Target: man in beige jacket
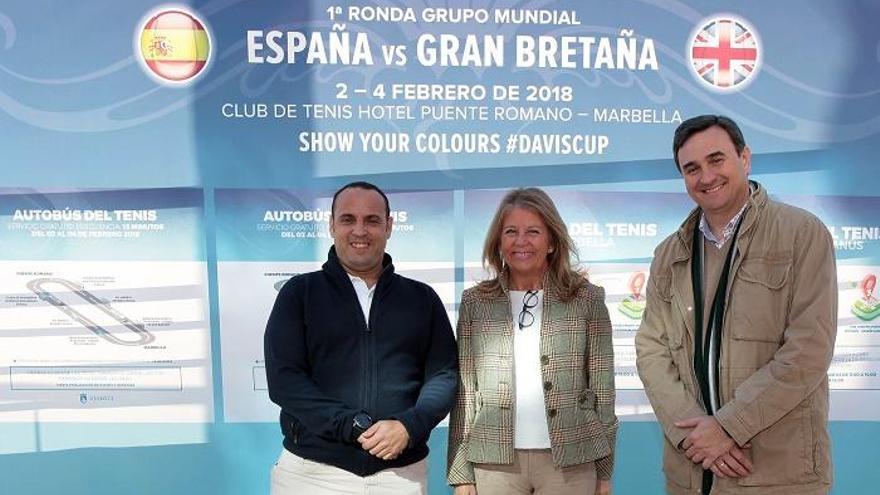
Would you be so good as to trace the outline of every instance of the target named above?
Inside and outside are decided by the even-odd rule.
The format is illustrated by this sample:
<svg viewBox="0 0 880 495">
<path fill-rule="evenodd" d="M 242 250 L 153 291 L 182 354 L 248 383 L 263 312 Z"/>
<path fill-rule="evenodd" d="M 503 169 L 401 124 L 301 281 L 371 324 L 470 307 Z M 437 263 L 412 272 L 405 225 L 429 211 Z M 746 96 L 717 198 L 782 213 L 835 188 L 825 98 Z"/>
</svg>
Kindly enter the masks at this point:
<svg viewBox="0 0 880 495">
<path fill-rule="evenodd" d="M 675 162 L 684 179 L 686 188 L 697 207 L 678 230 L 656 248 L 648 282 L 647 307 L 636 341 L 638 371 L 665 436 L 663 467 L 669 494 L 828 494 L 833 479 L 828 430 L 828 369 L 832 357 L 836 332 L 837 296 L 833 241 L 827 229 L 815 216 L 803 210 L 770 200 L 762 185 L 748 179 L 752 156 L 737 125 L 727 117 L 704 115 L 683 122 L 676 131 L 673 146 Z"/>
</svg>

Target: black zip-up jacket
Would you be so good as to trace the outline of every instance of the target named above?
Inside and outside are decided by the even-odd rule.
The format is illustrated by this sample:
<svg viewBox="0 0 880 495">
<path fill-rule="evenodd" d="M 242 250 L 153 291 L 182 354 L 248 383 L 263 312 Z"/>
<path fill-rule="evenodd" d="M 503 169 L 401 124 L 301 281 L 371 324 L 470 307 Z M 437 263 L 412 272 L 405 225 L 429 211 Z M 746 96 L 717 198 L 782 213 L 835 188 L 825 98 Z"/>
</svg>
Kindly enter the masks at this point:
<svg viewBox="0 0 880 495">
<path fill-rule="evenodd" d="M 286 449 L 301 457 L 335 466 L 363 477 L 387 468 L 404 466 L 423 459 L 428 453 L 427 440 L 431 431 L 447 414 L 453 405 L 458 381 L 456 345 L 449 320 L 439 297 L 428 285 L 395 274 L 390 255 L 385 254 L 382 271 L 376 286 L 367 323 L 350 279 L 332 247 L 322 270 L 296 276 L 286 283 L 279 292 L 268 322 L 264 338 L 266 369 L 270 399 L 281 407 L 280 421 Z M 351 439 L 354 416 L 361 411 L 368 413 L 374 420 L 397 419 L 404 425 L 410 437 L 409 446 L 394 460 L 386 461 L 376 458 Z"/>
</svg>

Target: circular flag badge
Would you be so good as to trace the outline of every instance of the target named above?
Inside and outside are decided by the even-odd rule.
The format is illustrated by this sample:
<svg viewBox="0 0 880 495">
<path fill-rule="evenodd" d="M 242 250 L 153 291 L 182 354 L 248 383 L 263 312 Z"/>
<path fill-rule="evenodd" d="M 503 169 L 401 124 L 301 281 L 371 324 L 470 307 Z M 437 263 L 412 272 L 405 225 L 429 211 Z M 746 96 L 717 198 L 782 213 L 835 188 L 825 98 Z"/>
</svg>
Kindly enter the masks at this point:
<svg viewBox="0 0 880 495">
<path fill-rule="evenodd" d="M 760 42 L 756 30 L 743 19 L 727 14 L 720 14 L 701 22 L 691 36 L 688 48 L 688 56 L 691 67 L 698 80 L 710 89 L 720 92 L 731 92 L 741 90 L 753 80 L 760 68 L 762 53 Z"/>
<path fill-rule="evenodd" d="M 159 82 L 174 84 L 185 84 L 190 82 L 205 70 L 210 58 L 211 42 L 205 24 L 193 14 L 181 8 L 174 7 L 160 10 L 148 15 L 139 32 L 137 47 L 140 59 L 150 75 L 154 76 Z"/>
</svg>

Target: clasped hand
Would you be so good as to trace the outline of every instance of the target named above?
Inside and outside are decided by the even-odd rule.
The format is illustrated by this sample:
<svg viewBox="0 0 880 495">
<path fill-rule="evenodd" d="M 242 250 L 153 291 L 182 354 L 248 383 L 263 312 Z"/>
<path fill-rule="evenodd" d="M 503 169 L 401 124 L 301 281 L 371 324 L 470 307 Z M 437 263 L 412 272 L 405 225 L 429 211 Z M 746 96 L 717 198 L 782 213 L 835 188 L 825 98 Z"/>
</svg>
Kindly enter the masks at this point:
<svg viewBox="0 0 880 495">
<path fill-rule="evenodd" d="M 709 469 L 716 475 L 723 478 L 738 478 L 751 474 L 753 467 L 750 458 L 749 445 L 740 448 L 721 426 L 713 416 L 698 416 L 677 422 L 674 425 L 679 428 L 691 428 L 692 430 L 680 445 L 689 459 L 697 464 L 702 464 L 703 469 Z"/>
<path fill-rule="evenodd" d="M 410 437 L 404 425 L 399 420 L 380 420 L 375 423 L 361 435 L 357 439 L 363 449 L 367 451 L 372 455 L 383 460 L 392 460 L 398 457 L 408 445 Z"/>
</svg>

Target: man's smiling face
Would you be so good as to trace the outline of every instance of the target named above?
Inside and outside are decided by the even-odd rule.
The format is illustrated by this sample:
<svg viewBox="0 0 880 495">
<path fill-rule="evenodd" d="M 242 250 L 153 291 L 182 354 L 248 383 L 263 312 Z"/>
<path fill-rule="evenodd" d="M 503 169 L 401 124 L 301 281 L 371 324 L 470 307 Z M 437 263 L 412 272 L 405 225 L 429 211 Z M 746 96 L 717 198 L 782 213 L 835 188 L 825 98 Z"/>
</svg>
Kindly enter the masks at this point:
<svg viewBox="0 0 880 495">
<path fill-rule="evenodd" d="M 733 142 L 725 130 L 718 126 L 714 126 L 692 135 L 681 147 L 678 152 L 678 158 L 688 194 L 698 204 L 709 220 L 728 220 L 736 214 L 748 198 L 748 175 L 750 171 L 750 150 L 746 146 L 741 153 L 737 153 Z"/>
<path fill-rule="evenodd" d="M 339 260 L 348 273 L 360 277 L 378 274 L 381 270 L 386 245 L 392 230 L 392 219 L 386 215 L 385 203 L 381 195 L 375 191 L 358 188 L 347 188 L 338 195 L 330 225 L 330 231 Z"/>
</svg>

